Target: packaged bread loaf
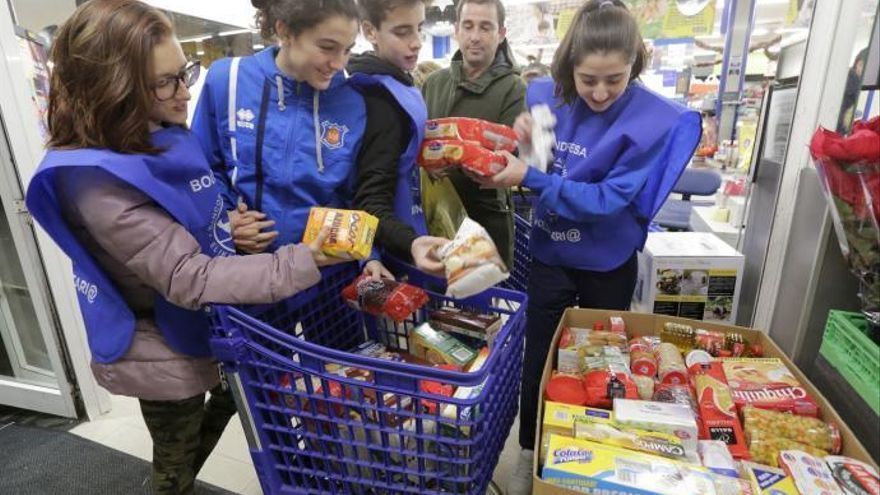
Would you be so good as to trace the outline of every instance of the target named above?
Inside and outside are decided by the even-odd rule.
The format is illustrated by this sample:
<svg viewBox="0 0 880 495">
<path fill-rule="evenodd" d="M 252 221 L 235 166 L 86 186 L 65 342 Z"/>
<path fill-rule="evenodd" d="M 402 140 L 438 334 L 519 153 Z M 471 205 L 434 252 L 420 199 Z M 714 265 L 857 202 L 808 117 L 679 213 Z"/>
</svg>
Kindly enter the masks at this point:
<svg viewBox="0 0 880 495">
<path fill-rule="evenodd" d="M 435 140 L 425 139 L 422 144 L 417 163 L 430 174 L 435 177 L 444 175 L 451 167 L 461 167 L 475 174 L 485 177 L 490 177 L 504 169 L 507 164 L 506 158 L 502 155 L 487 149 L 472 141 L 450 140 Z"/>
<path fill-rule="evenodd" d="M 466 218 L 460 227 L 454 239 L 440 250 L 439 254 L 444 264 L 447 280 L 447 290 L 446 295 L 457 298 L 465 298 L 479 293 L 507 279 L 509 275 L 507 268 L 501 259 L 493 241 L 485 229 L 470 218 Z"/>
<path fill-rule="evenodd" d="M 329 234 L 322 246 L 322 252 L 326 255 L 339 258 L 363 260 L 369 257 L 378 225 L 379 219 L 363 211 L 316 207 L 312 207 L 302 240 L 303 243 L 309 243 L 317 239 L 321 231 L 326 226 L 329 230 Z"/>
</svg>

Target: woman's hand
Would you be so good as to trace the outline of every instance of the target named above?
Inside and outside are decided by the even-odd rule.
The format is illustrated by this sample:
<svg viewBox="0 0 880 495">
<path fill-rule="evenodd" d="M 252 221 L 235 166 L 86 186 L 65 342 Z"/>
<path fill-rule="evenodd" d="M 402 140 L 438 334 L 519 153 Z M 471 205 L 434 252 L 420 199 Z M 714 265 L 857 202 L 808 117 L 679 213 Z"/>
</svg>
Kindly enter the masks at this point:
<svg viewBox="0 0 880 495">
<path fill-rule="evenodd" d="M 533 119 L 530 113 L 526 112 L 520 114 L 515 121 L 513 128 L 518 138 L 520 150 L 524 147 L 529 148 L 531 145 L 531 135 L 533 124 Z"/>
<path fill-rule="evenodd" d="M 364 265 L 363 274 L 369 276 L 373 281 L 378 281 L 382 278 L 394 280 L 393 274 L 378 260 L 370 260 Z"/>
<path fill-rule="evenodd" d="M 236 209 L 229 212 L 229 218 L 234 244 L 239 251 L 249 254 L 262 253 L 279 235 L 278 231 L 272 230 L 263 231 L 275 225 L 275 220 L 265 220 L 266 214 L 256 210 L 251 210 L 243 203 L 239 203 Z"/>
<path fill-rule="evenodd" d="M 444 246 L 451 241 L 442 237 L 426 236 L 417 237 L 413 242 L 411 248 L 411 254 L 416 267 L 421 271 L 432 275 L 441 276 L 445 275 L 445 267 L 439 257 L 439 250 Z"/>
<path fill-rule="evenodd" d="M 330 256 L 323 253 L 322 248 L 323 245 L 330 233 L 330 227 L 325 225 L 319 232 L 318 236 L 311 242 L 307 245 L 312 255 L 313 259 L 318 267 L 328 266 L 352 261 L 350 259 L 346 259 Z"/>
<path fill-rule="evenodd" d="M 523 161 L 506 151 L 498 151 L 507 159 L 507 165 L 503 170 L 491 177 L 481 177 L 471 173 L 470 177 L 480 184 L 481 188 L 485 188 L 489 189 L 496 188 L 507 188 L 521 185 L 528 170 L 528 165 Z"/>
</svg>

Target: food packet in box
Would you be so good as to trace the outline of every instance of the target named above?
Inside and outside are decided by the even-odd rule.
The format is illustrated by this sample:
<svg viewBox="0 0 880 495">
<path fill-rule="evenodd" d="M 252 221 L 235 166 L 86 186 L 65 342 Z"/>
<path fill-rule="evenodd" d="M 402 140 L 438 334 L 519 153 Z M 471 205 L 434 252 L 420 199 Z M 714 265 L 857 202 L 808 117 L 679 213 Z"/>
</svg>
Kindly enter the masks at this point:
<svg viewBox="0 0 880 495">
<path fill-rule="evenodd" d="M 616 372 L 611 370 L 595 370 L 587 372 L 583 377 L 584 388 L 587 397 L 586 406 L 605 408 L 607 409 L 612 407 L 615 398 L 638 399 L 638 392 L 635 384 L 626 372 L 626 367 L 623 367 L 623 371 Z"/>
<path fill-rule="evenodd" d="M 347 303 L 357 309 L 376 316 L 384 316 L 401 323 L 414 312 L 428 302 L 429 298 L 426 292 L 420 288 L 412 285 L 387 279 L 374 280 L 368 275 L 361 275 L 349 285 L 343 289 L 342 294 Z"/>
<path fill-rule="evenodd" d="M 507 164 L 506 158 L 502 155 L 484 148 L 475 142 L 455 140 L 423 140 L 418 158 L 418 164 L 434 177 L 443 176 L 450 168 L 461 167 L 483 177 L 491 177 L 505 168 Z"/>
<path fill-rule="evenodd" d="M 551 435 L 546 459 L 543 465 L 542 477 L 546 482 L 563 487 L 581 491 L 588 487 L 588 493 L 678 495 L 690 494 L 709 495 L 718 495 L 715 486 L 715 477 L 704 468 L 652 455 L 594 442 Z"/>
<path fill-rule="evenodd" d="M 741 410 L 743 421 L 743 428 L 749 441 L 770 437 L 784 438 L 796 441 L 833 454 L 839 453 L 841 448 L 841 436 L 838 428 L 834 425 L 812 417 L 795 415 L 771 410 L 766 410 L 750 405 L 746 405 Z"/>
<path fill-rule="evenodd" d="M 793 479 L 780 469 L 750 462 L 742 461 L 741 466 L 743 476 L 750 481 L 757 495 L 800 495 L 795 486 Z"/>
<path fill-rule="evenodd" d="M 880 495 L 880 479 L 876 470 L 871 466 L 863 462 L 848 457 L 840 456 L 826 456 L 824 459 L 837 483 L 842 490 L 848 495 Z"/>
<path fill-rule="evenodd" d="M 689 372 L 693 381 L 700 412 L 701 426 L 701 439 L 712 440 L 721 440 L 725 442 L 734 457 L 740 459 L 748 459 L 749 455 L 740 421 L 720 362 L 714 361 L 707 363 L 699 363 L 690 367 Z"/>
<path fill-rule="evenodd" d="M 723 367 L 734 399 L 739 409 L 749 404 L 762 408 L 808 416 L 818 417 L 819 411 L 817 403 L 808 395 L 807 391 L 781 360 L 777 358 L 729 358 L 723 360 Z"/>
<path fill-rule="evenodd" d="M 836 482 L 830 470 L 822 458 L 818 458 L 800 450 L 784 450 L 779 455 L 779 465 L 793 479 L 796 486 L 801 495 L 845 495 Z"/>
<path fill-rule="evenodd" d="M 489 150 L 504 150 L 512 152 L 516 149 L 518 137 L 512 128 L 502 124 L 495 123 L 480 119 L 464 117 L 446 117 L 427 120 L 425 124 L 425 139 L 438 140 L 451 140 L 472 141 Z"/>
<path fill-rule="evenodd" d="M 447 278 L 447 291 L 445 295 L 456 298 L 465 298 L 479 293 L 507 279 L 509 275 L 507 268 L 501 259 L 496 247 L 486 230 L 473 220 L 466 218 L 460 227 L 454 239 L 439 250 L 439 255 L 444 264 Z"/>
<path fill-rule="evenodd" d="M 735 462 L 725 442 L 716 440 L 698 440 L 698 450 L 703 467 L 704 466 L 714 473 L 726 476 L 738 478 L 738 471 Z"/>
<path fill-rule="evenodd" d="M 749 453 L 752 461 L 774 467 L 779 467 L 778 459 L 780 452 L 787 450 L 799 450 L 818 457 L 827 455 L 827 452 L 791 439 L 779 437 L 775 437 L 757 430 L 752 429 L 747 437 Z"/>
<path fill-rule="evenodd" d="M 541 465 L 545 460 L 551 434 L 574 438 L 574 423 L 578 418 L 587 417 L 592 417 L 600 421 L 611 422 L 612 412 L 607 410 L 573 405 L 547 400 L 544 405 L 541 433 L 541 445 L 539 459 Z"/>
<path fill-rule="evenodd" d="M 643 452 L 671 459 L 687 462 L 686 452 L 680 439 L 674 435 L 660 432 L 655 432 L 628 427 L 617 423 L 610 419 L 600 418 L 593 416 L 576 416 L 574 424 L 574 437 L 581 439 Z"/>
<path fill-rule="evenodd" d="M 613 404 L 615 421 L 624 425 L 645 430 L 662 432 L 671 434 L 681 439 L 690 461 L 698 463 L 699 459 L 697 450 L 698 432 L 698 427 L 691 409 L 687 406 L 679 404 L 671 404 L 648 401 L 615 398 Z"/>
<path fill-rule="evenodd" d="M 322 252 L 329 256 L 345 259 L 353 259 L 362 260 L 368 258 L 371 252 L 374 239 L 379 222 L 377 218 L 363 211 L 348 210 L 318 207 L 312 207 L 309 216 L 304 232 L 302 242 L 309 243 L 317 239 L 323 227 L 329 227 L 329 234 L 322 246 Z"/>
</svg>

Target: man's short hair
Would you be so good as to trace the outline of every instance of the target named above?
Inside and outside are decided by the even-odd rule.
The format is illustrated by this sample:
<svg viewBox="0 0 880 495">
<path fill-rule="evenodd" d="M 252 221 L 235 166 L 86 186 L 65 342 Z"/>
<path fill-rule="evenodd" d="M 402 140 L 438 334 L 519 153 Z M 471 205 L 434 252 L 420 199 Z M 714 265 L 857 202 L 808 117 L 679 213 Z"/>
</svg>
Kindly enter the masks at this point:
<svg viewBox="0 0 880 495">
<path fill-rule="evenodd" d="M 499 28 L 504 27 L 505 23 L 505 10 L 504 6 L 500 0 L 459 0 L 456 6 L 456 23 L 460 22 L 461 18 L 461 13 L 464 5 L 468 3 L 482 5 L 494 5 L 496 9 Z"/>
</svg>

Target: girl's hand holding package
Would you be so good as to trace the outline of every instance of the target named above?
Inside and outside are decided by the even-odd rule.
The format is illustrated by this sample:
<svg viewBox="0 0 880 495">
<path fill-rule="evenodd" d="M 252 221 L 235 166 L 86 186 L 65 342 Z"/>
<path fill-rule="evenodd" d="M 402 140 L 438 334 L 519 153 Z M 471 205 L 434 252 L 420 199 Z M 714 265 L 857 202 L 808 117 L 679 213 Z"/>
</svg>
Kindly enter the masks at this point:
<svg viewBox="0 0 880 495">
<path fill-rule="evenodd" d="M 352 260 L 329 256 L 323 253 L 322 247 L 330 233 L 330 227 L 325 225 L 319 232 L 316 238 L 307 244 L 316 265 L 320 267 L 333 265 L 341 263 L 349 262 Z"/>
<path fill-rule="evenodd" d="M 363 274 L 372 278 L 372 280 L 377 281 L 384 278 L 385 279 L 393 280 L 394 278 L 393 274 L 378 260 L 370 260 L 364 265 Z"/>
<path fill-rule="evenodd" d="M 237 209 L 229 212 L 230 227 L 234 243 L 238 250 L 247 254 L 255 254 L 263 252 L 278 237 L 278 232 L 274 230 L 265 230 L 275 225 L 275 220 L 266 220 L 266 214 L 256 210 L 251 210 L 243 203 L 239 203 Z"/>
<path fill-rule="evenodd" d="M 415 266 L 421 271 L 432 275 L 443 276 L 445 271 L 444 265 L 438 253 L 444 246 L 450 242 L 448 239 L 426 235 L 418 237 L 413 241 L 411 248 L 411 253 Z"/>
<path fill-rule="evenodd" d="M 517 157 L 506 151 L 498 151 L 507 161 L 507 166 L 502 170 L 496 174 L 490 177 L 484 177 L 474 174 L 468 174 L 471 179 L 479 183 L 482 188 L 507 188 L 521 185 L 528 170 L 528 165 L 523 161 Z"/>
</svg>

